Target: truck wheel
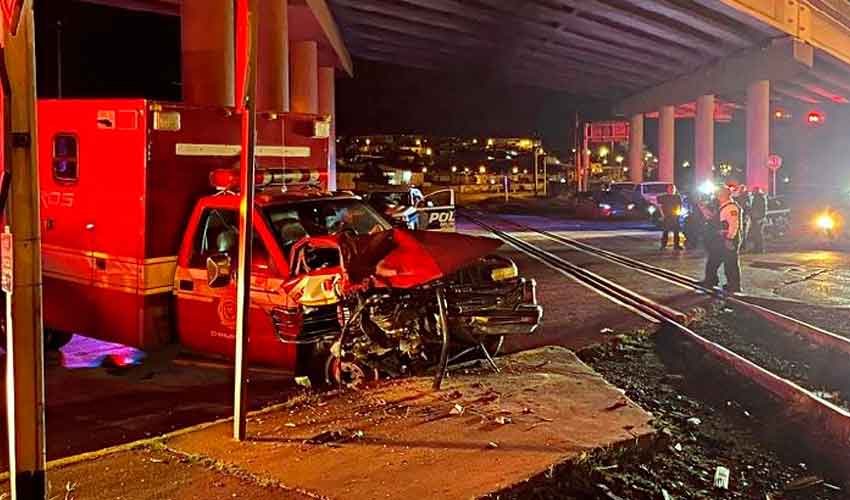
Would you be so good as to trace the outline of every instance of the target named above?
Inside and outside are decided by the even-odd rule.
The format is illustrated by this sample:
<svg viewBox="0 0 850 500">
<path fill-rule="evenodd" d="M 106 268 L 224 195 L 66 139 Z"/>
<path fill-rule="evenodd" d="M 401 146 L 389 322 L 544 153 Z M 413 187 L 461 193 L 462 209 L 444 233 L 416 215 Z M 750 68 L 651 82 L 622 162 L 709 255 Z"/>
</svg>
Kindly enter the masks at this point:
<svg viewBox="0 0 850 500">
<path fill-rule="evenodd" d="M 44 346 L 46 350 L 57 350 L 69 343 L 73 335 L 73 334 L 50 329 L 45 329 L 44 332 L 45 337 L 44 342 Z"/>
<path fill-rule="evenodd" d="M 378 379 L 379 376 L 377 371 L 354 361 L 348 360 L 343 360 L 332 355 L 329 355 L 325 364 L 325 383 L 329 386 L 334 387 L 355 388 L 360 387 L 367 383 Z"/>
</svg>

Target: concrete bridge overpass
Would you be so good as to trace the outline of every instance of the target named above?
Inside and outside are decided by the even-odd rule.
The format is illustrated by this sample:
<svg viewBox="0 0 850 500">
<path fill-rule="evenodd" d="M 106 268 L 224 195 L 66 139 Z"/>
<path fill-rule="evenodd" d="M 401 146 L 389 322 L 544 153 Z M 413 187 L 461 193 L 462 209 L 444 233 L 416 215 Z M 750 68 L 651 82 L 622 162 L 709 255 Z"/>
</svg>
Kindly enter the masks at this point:
<svg viewBox="0 0 850 500">
<path fill-rule="evenodd" d="M 640 165 L 644 116 L 659 116 L 659 172 L 662 179 L 672 180 L 676 117 L 696 117 L 696 179 L 710 178 L 713 161 L 713 119 L 726 118 L 734 108 L 747 108 L 748 182 L 766 187 L 771 102 L 786 106 L 842 106 L 850 102 L 850 4 L 842 0 L 326 0 L 263 0 L 264 43 L 260 58 L 273 61 L 262 69 L 260 91 L 269 107 L 302 109 L 315 101 L 311 75 L 318 66 L 351 72 L 349 52 L 361 58 L 439 71 L 483 70 L 499 79 L 613 102 L 612 113 L 632 120 L 630 165 Z M 229 0 L 84 0 L 91 2 L 184 17 L 184 93 L 188 99 L 228 101 L 231 83 L 223 65 L 209 64 L 205 58 L 227 56 L 232 32 L 227 26 Z M 216 26 L 219 43 L 210 46 L 210 28 Z M 310 47 L 315 42 L 319 60 L 313 65 Z M 634 180 L 640 180 L 643 168 L 630 168 Z M 324 76 L 325 102 L 333 90 Z M 217 55 L 197 54 L 217 50 Z"/>
</svg>

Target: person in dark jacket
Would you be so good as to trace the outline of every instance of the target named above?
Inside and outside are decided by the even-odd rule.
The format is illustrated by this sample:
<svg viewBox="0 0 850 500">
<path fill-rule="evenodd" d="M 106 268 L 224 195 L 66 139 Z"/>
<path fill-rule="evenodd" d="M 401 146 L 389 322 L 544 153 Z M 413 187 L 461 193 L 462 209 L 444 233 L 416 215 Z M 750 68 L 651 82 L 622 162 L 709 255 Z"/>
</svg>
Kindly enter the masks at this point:
<svg viewBox="0 0 850 500">
<path fill-rule="evenodd" d="M 751 206 L 750 193 L 747 186 L 742 184 L 735 189 L 732 199 L 739 206 L 741 213 L 741 247 L 742 249 L 746 248 L 749 236 L 750 228 L 750 208 Z"/>
<path fill-rule="evenodd" d="M 764 226 L 766 221 L 767 203 L 768 205 L 767 195 L 761 187 L 754 187 L 750 208 L 750 226 L 749 243 L 751 244 L 749 249 L 756 253 L 764 253 Z"/>
<path fill-rule="evenodd" d="M 680 240 L 681 228 L 679 218 L 682 208 L 682 198 L 676 193 L 675 186 L 671 185 L 667 187 L 667 193 L 658 197 L 658 204 L 660 208 L 663 232 L 660 247 L 662 251 L 667 248 L 670 232 L 672 232 L 674 237 L 674 248 L 678 250 L 682 249 Z"/>
</svg>

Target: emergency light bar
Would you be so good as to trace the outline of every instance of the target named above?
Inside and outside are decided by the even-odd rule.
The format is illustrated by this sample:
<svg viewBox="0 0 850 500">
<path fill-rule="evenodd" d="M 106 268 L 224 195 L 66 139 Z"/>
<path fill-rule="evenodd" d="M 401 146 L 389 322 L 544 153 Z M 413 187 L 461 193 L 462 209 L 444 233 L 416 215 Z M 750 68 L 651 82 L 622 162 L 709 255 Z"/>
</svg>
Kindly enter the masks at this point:
<svg viewBox="0 0 850 500">
<path fill-rule="evenodd" d="M 321 174 L 318 170 L 296 169 L 291 170 L 277 169 L 257 169 L 255 173 L 255 187 L 262 188 L 277 186 L 310 186 L 317 187 L 321 185 Z M 221 192 L 238 190 L 240 183 L 240 173 L 238 169 L 216 169 L 210 173 L 209 179 L 212 187 Z"/>
</svg>

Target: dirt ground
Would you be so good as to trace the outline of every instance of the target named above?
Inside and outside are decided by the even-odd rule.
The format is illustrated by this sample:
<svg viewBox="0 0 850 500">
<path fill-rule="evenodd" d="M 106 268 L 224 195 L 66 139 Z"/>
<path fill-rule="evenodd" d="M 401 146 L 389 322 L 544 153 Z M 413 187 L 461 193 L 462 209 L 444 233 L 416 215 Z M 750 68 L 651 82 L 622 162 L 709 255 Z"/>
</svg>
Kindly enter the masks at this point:
<svg viewBox="0 0 850 500">
<path fill-rule="evenodd" d="M 849 498 L 839 480 L 824 479 L 828 474 L 787 436 L 788 428 L 777 428 L 776 420 L 781 411 L 774 402 L 760 399 L 756 390 L 737 378 L 724 376 L 713 367 L 700 367 L 696 356 L 670 332 L 640 333 L 633 335 L 614 336 L 610 345 L 585 349 L 580 355 L 610 382 L 625 390 L 626 395 L 657 416 L 653 423 L 661 437 L 650 450 L 634 450 L 630 453 L 603 451 L 592 453 L 576 464 L 521 490 L 516 490 L 506 498 L 527 499 L 548 499 L 561 498 L 614 500 L 619 499 L 775 499 L 811 500 Z M 728 489 L 714 488 L 717 467 L 726 467 L 731 472 Z"/>
</svg>

